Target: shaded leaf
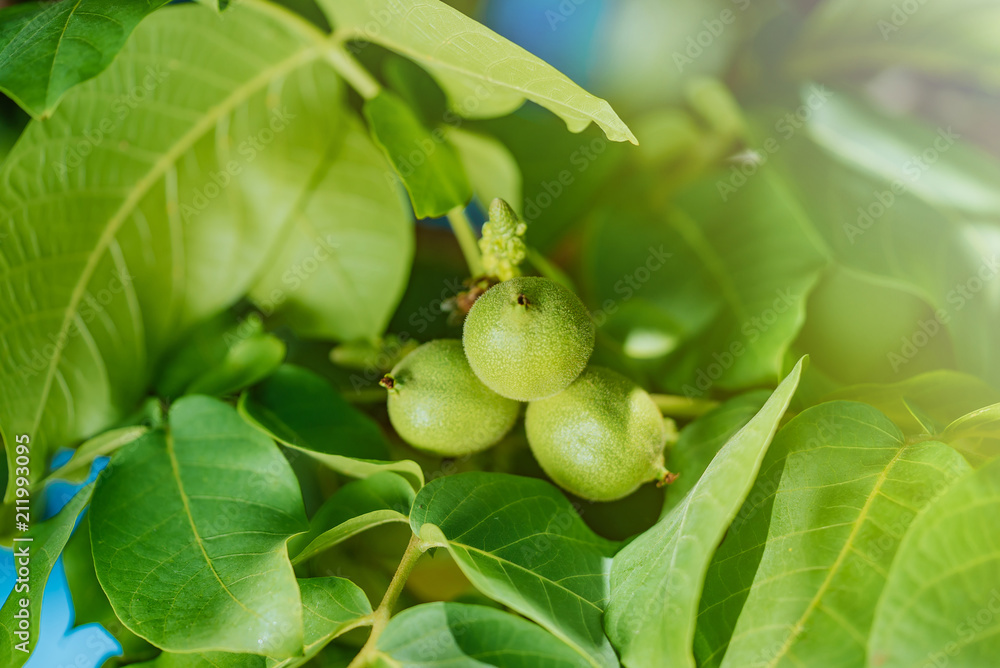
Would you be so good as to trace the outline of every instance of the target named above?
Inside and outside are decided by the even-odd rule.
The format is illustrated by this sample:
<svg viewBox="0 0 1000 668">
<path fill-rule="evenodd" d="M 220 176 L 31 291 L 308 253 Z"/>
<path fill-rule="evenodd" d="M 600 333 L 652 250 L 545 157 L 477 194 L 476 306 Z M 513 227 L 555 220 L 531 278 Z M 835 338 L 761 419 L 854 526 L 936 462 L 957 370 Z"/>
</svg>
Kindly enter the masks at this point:
<svg viewBox="0 0 1000 668">
<path fill-rule="evenodd" d="M 307 528 L 297 480 L 275 443 L 247 425 L 230 406 L 208 397 L 189 396 L 175 402 L 169 414 L 169 428 L 152 431 L 117 453 L 98 481 L 91 510 L 91 537 L 96 573 L 117 615 L 129 629 L 162 648 L 173 651 L 221 650 L 264 654 L 281 658 L 298 654 L 303 646 L 301 606 L 286 548 L 288 537 Z"/>
<path fill-rule="evenodd" d="M 449 126 L 446 130 L 446 137 L 456 151 L 471 184 L 473 191 L 485 210 L 495 198 L 500 198 L 507 202 L 517 213 L 523 210 L 522 178 L 520 169 L 514 157 L 506 147 L 496 139 L 488 135 L 472 132 L 456 126 Z"/>
<path fill-rule="evenodd" d="M 469 580 L 484 594 L 537 622 L 574 648 L 592 666 L 617 666 L 617 660 L 600 624 L 608 593 L 608 577 L 614 544 L 596 535 L 586 526 L 563 495 L 545 481 L 502 474 L 472 472 L 439 478 L 423 488 L 415 499 L 410 519 L 413 531 L 425 541 L 446 547 Z"/>
<path fill-rule="evenodd" d="M 0 88 L 36 119 L 50 116 L 63 94 L 77 84 L 93 77 L 105 69 L 122 48 L 126 40 L 141 20 L 169 0 L 134 0 L 124 3 L 113 0 L 62 0 L 53 2 L 29 2 L 0 11 Z"/>
<path fill-rule="evenodd" d="M 281 239 L 272 247 L 267 266 L 255 282 L 249 295 L 276 325 L 286 324 L 305 337 L 345 340 L 372 339 L 382 334 L 405 289 L 413 256 L 414 236 L 410 215 L 403 198 L 391 180 L 391 168 L 366 133 L 359 120 L 349 115 L 336 129 L 336 140 L 330 143 L 326 154 L 309 176 L 306 187 L 281 227 Z"/>
<path fill-rule="evenodd" d="M 499 668 L 576 668 L 592 665 L 571 648 L 538 626 L 517 616 L 485 606 L 439 602 L 421 605 L 405 611 L 394 617 L 378 640 L 381 665 L 408 668 L 439 666 L 495 666 Z"/>
<path fill-rule="evenodd" d="M 750 490 L 772 439 L 797 387 L 804 360 L 799 362 L 755 416 L 726 443 L 688 494 L 653 527 L 638 537 L 615 556 L 611 576 L 611 597 L 605 618 L 605 627 L 625 666 L 650 666 L 659 661 L 672 666 L 695 666 L 692 645 L 703 579 L 716 548 Z"/>
<path fill-rule="evenodd" d="M 241 395 L 238 407 L 240 413 L 251 425 L 287 446 L 304 453 L 337 471 L 353 477 L 365 477 L 381 471 L 394 471 L 406 477 L 418 489 L 423 483 L 423 472 L 413 461 L 388 461 L 388 447 L 378 425 L 370 418 L 356 410 L 321 377 L 307 370 L 286 364 L 264 382 Z"/>
<path fill-rule="evenodd" d="M 350 482 L 327 499 L 311 519 L 309 531 L 293 539 L 288 546 L 294 563 L 299 563 L 332 546 L 369 528 L 391 522 L 407 522 L 415 492 L 410 482 L 395 473 L 381 472 L 364 479 Z"/>
<path fill-rule="evenodd" d="M 405 102 L 388 90 L 383 90 L 375 97 L 365 101 L 364 112 L 374 139 L 392 165 L 408 191 L 416 218 L 440 217 L 456 207 L 464 206 L 473 195 L 464 169 L 450 144 L 446 143 L 444 132 L 439 128 L 430 132 Z"/>
</svg>

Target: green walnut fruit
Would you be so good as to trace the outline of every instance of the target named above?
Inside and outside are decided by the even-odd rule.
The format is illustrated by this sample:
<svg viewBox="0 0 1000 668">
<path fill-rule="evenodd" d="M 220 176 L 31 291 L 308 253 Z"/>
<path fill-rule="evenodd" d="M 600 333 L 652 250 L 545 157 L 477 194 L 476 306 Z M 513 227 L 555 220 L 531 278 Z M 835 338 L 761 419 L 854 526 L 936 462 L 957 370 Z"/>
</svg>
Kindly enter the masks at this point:
<svg viewBox="0 0 1000 668">
<path fill-rule="evenodd" d="M 469 312 L 464 325 L 463 340 L 466 355 L 474 372 L 488 387 L 503 396 L 520 401 L 531 401 L 553 396 L 566 388 L 584 369 L 593 350 L 595 337 L 594 325 L 586 308 L 573 292 L 548 279 L 535 277 L 518 277 L 492 287 L 476 301 Z"/>
<path fill-rule="evenodd" d="M 649 394 L 622 375 L 602 367 L 590 367 L 564 391 L 550 398 L 530 403 L 525 422 L 528 441 L 535 458 L 549 477 L 566 490 L 582 498 L 597 501 L 612 501 L 628 495 L 644 483 L 655 480 L 661 483 L 670 481 L 672 477 L 664 467 L 663 449 L 667 435 L 662 415 Z"/>
<path fill-rule="evenodd" d="M 400 437 L 416 448 L 443 456 L 456 457 L 484 450 L 499 441 L 512 427 L 518 416 L 520 405 L 491 391 L 474 374 L 467 361 L 460 340 L 436 340 L 422 345 L 401 360 L 380 383 L 388 389 L 387 405 L 390 421 Z"/>
</svg>

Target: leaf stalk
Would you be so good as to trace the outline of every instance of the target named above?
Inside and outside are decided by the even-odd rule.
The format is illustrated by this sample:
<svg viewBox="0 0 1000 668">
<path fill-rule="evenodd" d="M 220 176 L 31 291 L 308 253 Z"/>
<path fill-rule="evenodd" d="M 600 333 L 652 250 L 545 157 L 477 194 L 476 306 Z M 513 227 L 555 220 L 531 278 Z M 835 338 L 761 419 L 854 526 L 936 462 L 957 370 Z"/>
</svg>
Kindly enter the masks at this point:
<svg viewBox="0 0 1000 668">
<path fill-rule="evenodd" d="M 409 576 L 420 558 L 427 547 L 418 536 L 412 535 L 410 540 L 393 577 L 378 607 L 371 615 L 372 623 L 372 630 L 365 644 L 348 666 L 348 668 L 359 668 L 369 665 L 377 653 L 376 647 L 378 639 L 390 620 L 394 608 Z"/>
<path fill-rule="evenodd" d="M 471 223 L 466 214 L 464 207 L 457 207 L 448 212 L 447 217 L 470 270 L 471 276 L 475 277 L 482 276 L 485 271 L 477 239 Z"/>
</svg>

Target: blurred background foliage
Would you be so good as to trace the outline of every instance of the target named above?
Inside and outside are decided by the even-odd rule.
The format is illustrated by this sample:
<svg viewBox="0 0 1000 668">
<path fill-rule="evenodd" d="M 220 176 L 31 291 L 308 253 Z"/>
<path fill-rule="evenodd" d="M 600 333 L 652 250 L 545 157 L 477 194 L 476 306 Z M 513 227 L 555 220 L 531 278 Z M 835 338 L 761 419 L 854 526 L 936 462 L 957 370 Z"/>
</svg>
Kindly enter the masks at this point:
<svg viewBox="0 0 1000 668">
<path fill-rule="evenodd" d="M 1000 292 L 994 255 L 1000 248 L 1000 136 L 995 130 L 1000 89 L 1000 2 L 805 0 L 507 0 L 451 3 L 551 63 L 612 104 L 633 129 L 641 146 L 611 145 L 593 131 L 568 136 L 554 117 L 529 105 L 510 118 L 468 123 L 501 139 L 521 168 L 529 243 L 565 268 L 602 324 L 598 359 L 627 372 L 656 390 L 719 397 L 756 386 L 772 385 L 800 352 L 813 355 L 808 383 L 817 399 L 842 386 L 873 382 L 894 383 L 934 369 L 953 369 L 1000 384 L 1000 356 L 996 344 Z M 456 334 L 443 317 L 427 325 L 410 317 L 447 280 L 438 229 L 424 224 L 410 288 L 392 327 L 421 339 Z M 440 95 L 431 84 L 420 96 L 430 118 L 440 118 Z M 644 270 L 651 249 L 662 247 L 671 257 L 654 271 Z M 452 251 L 454 277 L 462 273 L 459 257 Z"/>
</svg>

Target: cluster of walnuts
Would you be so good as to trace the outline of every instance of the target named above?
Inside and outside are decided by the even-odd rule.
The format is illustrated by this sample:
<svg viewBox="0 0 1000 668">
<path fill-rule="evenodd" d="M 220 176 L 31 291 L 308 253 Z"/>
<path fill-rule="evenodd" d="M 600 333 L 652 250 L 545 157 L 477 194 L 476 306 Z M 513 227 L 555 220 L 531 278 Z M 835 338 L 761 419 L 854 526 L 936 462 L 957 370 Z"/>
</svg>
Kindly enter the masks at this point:
<svg viewBox="0 0 1000 668">
<path fill-rule="evenodd" d="M 444 339 L 425 343 L 406 356 L 381 381 L 388 391 L 388 415 L 399 436 L 418 449 L 452 458 L 481 451 L 497 443 L 516 423 L 522 402 L 528 402 L 525 425 L 529 445 L 540 466 L 553 481 L 580 498 L 605 502 L 627 496 L 644 482 L 666 478 L 663 451 L 667 435 L 662 415 L 650 395 L 625 377 L 609 369 L 587 365 L 594 348 L 595 329 L 587 309 L 574 293 L 548 278 L 516 277 L 494 285 L 475 301 L 465 320 L 462 340 Z"/>
</svg>

